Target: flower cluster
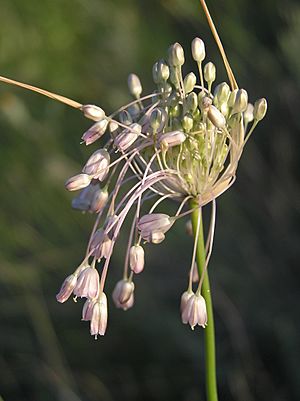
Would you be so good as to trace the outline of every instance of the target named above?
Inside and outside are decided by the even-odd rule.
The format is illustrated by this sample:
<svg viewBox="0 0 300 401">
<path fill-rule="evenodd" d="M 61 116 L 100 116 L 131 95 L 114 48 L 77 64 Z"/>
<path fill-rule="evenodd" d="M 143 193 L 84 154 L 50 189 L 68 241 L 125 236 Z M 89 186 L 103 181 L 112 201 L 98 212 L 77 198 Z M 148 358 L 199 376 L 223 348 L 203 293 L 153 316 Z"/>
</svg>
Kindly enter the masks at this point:
<svg viewBox="0 0 300 401">
<path fill-rule="evenodd" d="M 65 281 L 57 297 L 58 302 L 65 302 L 72 294 L 76 297 L 86 298 L 81 318 L 89 322 L 92 336 L 104 335 L 108 318 L 107 299 L 104 288 L 111 257 L 123 223 L 133 209 L 133 215 L 126 256 L 123 277 L 116 285 L 112 297 L 116 307 L 126 310 L 134 305 L 134 275 L 142 272 L 144 268 L 144 243 L 158 244 L 163 241 L 166 234 L 178 219 L 205 205 L 212 203 L 210 225 L 207 238 L 205 267 L 201 275 L 197 275 L 197 267 L 195 262 L 196 246 L 193 253 L 187 289 L 181 297 L 181 315 L 183 323 L 188 324 L 193 328 L 197 325 L 205 327 L 207 320 L 205 301 L 201 294 L 203 278 L 212 250 L 215 223 L 216 205 L 215 199 L 232 185 L 235 179 L 238 163 L 245 145 L 257 124 L 265 115 L 267 108 L 266 99 L 260 99 L 253 105 L 248 102 L 247 92 L 243 89 L 231 89 L 225 81 L 212 88 L 216 75 L 216 66 L 210 62 L 203 65 L 205 57 L 205 46 L 201 39 L 195 37 L 191 46 L 192 56 L 198 67 L 199 81 L 193 71 L 183 76 L 182 68 L 185 61 L 184 50 L 178 42 L 169 48 L 166 60 L 159 60 L 154 64 L 152 72 L 156 89 L 150 94 L 142 97 L 142 85 L 137 75 L 131 74 L 128 79 L 129 92 L 135 99 L 109 116 L 98 106 L 86 105 L 80 107 L 85 116 L 96 122 L 81 136 L 84 143 L 89 146 L 100 139 L 104 141 L 102 146 L 91 155 L 80 173 L 67 180 L 66 187 L 69 191 L 82 190 L 72 203 L 73 208 L 96 214 L 96 221 L 91 234 L 83 262 Z M 166 199 L 172 199 L 178 202 L 178 209 L 174 216 L 156 212 L 157 206 Z M 199 234 L 200 216 L 195 231 L 195 245 Z M 198 281 L 197 291 L 193 291 L 193 281 Z"/>
</svg>

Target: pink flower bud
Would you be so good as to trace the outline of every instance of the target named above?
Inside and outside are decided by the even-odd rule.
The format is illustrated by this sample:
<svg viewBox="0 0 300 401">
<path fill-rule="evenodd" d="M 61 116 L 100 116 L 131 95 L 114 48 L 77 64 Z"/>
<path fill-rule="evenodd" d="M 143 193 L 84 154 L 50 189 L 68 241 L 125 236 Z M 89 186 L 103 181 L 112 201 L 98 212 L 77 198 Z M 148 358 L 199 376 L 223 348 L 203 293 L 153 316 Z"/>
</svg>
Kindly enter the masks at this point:
<svg viewBox="0 0 300 401">
<path fill-rule="evenodd" d="M 199 274 L 198 267 L 196 262 L 194 262 L 194 265 L 192 275 L 192 282 L 195 283 L 199 281 Z"/>
<path fill-rule="evenodd" d="M 126 280 L 120 280 L 116 285 L 113 291 L 112 296 L 114 302 L 117 308 L 121 308 L 124 310 L 126 310 L 133 306 L 134 300 L 134 284 L 133 282 L 129 282 Z"/>
<path fill-rule="evenodd" d="M 148 214 L 141 217 L 138 222 L 138 229 L 141 233 L 144 232 L 144 233 L 159 232 L 157 231 L 164 233 L 168 231 L 172 226 L 174 223 L 174 219 L 169 216 L 165 214 L 158 213 L 154 213 L 152 214 Z"/>
<path fill-rule="evenodd" d="M 183 308 L 182 313 L 182 323 L 190 325 L 193 330 L 196 325 L 199 325 L 205 328 L 207 321 L 207 313 L 205 299 L 200 295 L 196 295 L 194 294 L 187 300 L 186 304 Z"/>
<path fill-rule="evenodd" d="M 99 181 L 103 181 L 109 172 L 110 156 L 106 149 L 99 149 L 91 155 L 91 156 L 88 160 L 83 169 L 82 172 L 88 175 L 93 177 L 95 179 L 99 179 Z"/>
<path fill-rule="evenodd" d="M 137 274 L 143 271 L 144 267 L 144 249 L 139 245 L 135 245 L 131 247 L 130 252 L 130 268 Z"/>
<path fill-rule="evenodd" d="M 142 238 L 147 242 L 155 244 L 158 244 L 164 241 L 165 237 L 164 233 L 159 231 L 154 231 L 150 232 L 146 231 L 142 231 L 141 234 Z"/>
<path fill-rule="evenodd" d="M 90 184 L 91 180 L 91 176 L 90 178 L 87 174 L 79 174 L 70 178 L 66 181 L 65 186 L 68 191 L 75 191 L 86 187 Z"/>
<path fill-rule="evenodd" d="M 82 312 L 82 321 L 90 321 L 92 317 L 92 313 L 94 305 L 96 301 L 96 299 L 87 299 L 85 303 L 84 304 Z"/>
<path fill-rule="evenodd" d="M 99 297 L 93 305 L 90 326 L 90 332 L 92 336 L 95 336 L 96 340 L 98 335 L 104 336 L 107 327 L 108 313 L 107 302 L 107 298 L 104 292 L 102 292 L 99 296 Z"/>
<path fill-rule="evenodd" d="M 91 182 L 90 184 L 79 193 L 79 195 L 72 200 L 72 207 L 79 210 L 84 211 L 93 211 L 95 210 L 91 210 L 91 205 L 93 201 L 94 198 L 99 191 L 99 185 L 95 185 Z"/>
<path fill-rule="evenodd" d="M 72 274 L 65 279 L 59 292 L 56 296 L 57 301 L 61 303 L 64 303 L 69 298 L 73 291 L 77 282 L 77 275 L 73 274 Z"/>
<path fill-rule="evenodd" d="M 84 116 L 92 120 L 97 121 L 98 121 L 102 120 L 105 116 L 105 112 L 99 107 L 95 105 L 90 105 L 90 104 L 88 105 L 83 105 L 82 108 L 81 108 L 84 114 Z"/>
<path fill-rule="evenodd" d="M 105 132 L 108 124 L 108 120 L 104 119 L 102 120 L 101 120 L 96 123 L 91 127 L 83 134 L 82 139 L 85 143 L 87 145 L 89 145 L 93 143 L 98 139 L 103 136 Z"/>
<path fill-rule="evenodd" d="M 183 132 L 179 131 L 171 131 L 173 132 L 168 132 L 166 133 L 161 135 L 159 139 L 159 143 L 161 146 L 162 147 L 167 148 L 179 145 L 183 143 L 186 139 L 186 135 Z"/>
<path fill-rule="evenodd" d="M 97 213 L 104 208 L 108 199 L 108 192 L 106 188 L 102 189 L 100 189 L 96 192 L 95 192 L 91 202 L 90 208 L 91 212 L 93 212 Z"/>
<path fill-rule="evenodd" d="M 138 137 L 141 132 L 141 125 L 137 124 L 138 123 L 134 123 L 130 125 L 130 128 L 124 130 L 115 138 L 114 142 L 118 149 L 122 150 L 120 151 L 125 151 L 136 141 Z"/>
<path fill-rule="evenodd" d="M 86 267 L 80 274 L 78 278 L 77 283 L 74 290 L 74 294 L 79 297 L 93 298 L 97 297 L 99 290 L 99 275 L 97 269 L 93 267 Z"/>
<path fill-rule="evenodd" d="M 102 257 L 107 258 L 109 255 L 111 249 L 112 241 L 107 235 L 99 248 L 99 251 L 96 256 L 97 259 L 101 259 Z"/>
</svg>

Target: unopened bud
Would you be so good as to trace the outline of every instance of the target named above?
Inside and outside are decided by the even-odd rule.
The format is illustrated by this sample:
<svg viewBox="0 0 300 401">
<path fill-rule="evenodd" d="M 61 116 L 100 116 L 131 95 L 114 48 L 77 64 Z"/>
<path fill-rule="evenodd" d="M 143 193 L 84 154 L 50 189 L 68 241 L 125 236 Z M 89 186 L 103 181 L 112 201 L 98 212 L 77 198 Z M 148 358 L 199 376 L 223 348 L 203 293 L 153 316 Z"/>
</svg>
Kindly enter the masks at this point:
<svg viewBox="0 0 300 401">
<path fill-rule="evenodd" d="M 91 182 L 91 178 L 89 175 L 85 174 L 78 174 L 68 179 L 65 184 L 65 188 L 69 191 L 76 191 L 83 188 L 87 187 L 90 183 Z"/>
<path fill-rule="evenodd" d="M 158 63 L 160 62 L 155 62 L 155 63 L 152 68 L 152 75 L 154 83 L 158 84 L 160 83 L 160 79 L 158 73 Z"/>
<path fill-rule="evenodd" d="M 223 114 L 213 105 L 211 105 L 208 110 L 207 116 L 214 126 L 218 128 L 224 128 L 226 123 L 226 120 Z"/>
<path fill-rule="evenodd" d="M 84 105 L 80 108 L 83 112 L 84 116 L 92 120 L 97 121 L 103 120 L 105 116 L 105 112 L 99 107 L 95 105 Z"/>
<path fill-rule="evenodd" d="M 184 51 L 182 47 L 179 43 L 176 42 L 176 43 L 170 46 L 168 52 L 168 60 L 170 65 L 173 66 L 181 66 L 184 64 L 185 60 L 184 55 Z"/>
<path fill-rule="evenodd" d="M 190 132 L 191 131 L 193 127 L 193 123 L 194 123 L 192 115 L 188 114 L 187 114 L 183 117 L 182 122 L 182 126 L 186 132 Z"/>
<path fill-rule="evenodd" d="M 211 83 L 215 81 L 216 77 L 216 69 L 215 65 L 211 62 L 208 62 L 204 67 L 204 78 L 206 81 L 207 82 L 211 84 Z"/>
<path fill-rule="evenodd" d="M 192 72 L 188 74 L 187 74 L 184 79 L 184 89 L 186 93 L 188 93 L 192 92 L 196 84 L 197 79 L 196 78 L 195 74 Z"/>
<path fill-rule="evenodd" d="M 163 233 L 159 231 L 156 231 L 149 233 L 143 237 L 147 242 L 150 242 L 154 244 L 158 244 L 164 241 L 165 237 L 164 233 Z"/>
<path fill-rule="evenodd" d="M 127 280 L 120 280 L 116 285 L 113 291 L 112 296 L 114 302 L 117 308 L 121 308 L 124 310 L 126 310 L 133 306 L 134 300 L 134 285 L 129 288 L 129 292 L 131 293 L 127 301 L 122 303 L 121 304 L 120 299 L 126 291 L 123 287 L 127 287 L 128 292 L 128 286 L 127 286 L 128 282 Z"/>
<path fill-rule="evenodd" d="M 197 37 L 193 39 L 192 44 L 191 43 L 192 56 L 195 61 L 199 63 L 203 61 L 205 57 L 205 45 L 203 41 L 199 38 Z"/>
<path fill-rule="evenodd" d="M 85 143 L 87 145 L 89 145 L 93 143 L 98 139 L 105 133 L 108 123 L 109 122 L 105 119 L 103 119 L 96 123 L 91 127 L 83 134 L 82 139 Z"/>
<path fill-rule="evenodd" d="M 222 104 L 227 102 L 229 98 L 230 94 L 230 90 L 229 85 L 225 82 L 224 82 L 216 86 L 214 93 L 214 96 L 217 102 L 217 106 L 221 106 Z"/>
<path fill-rule="evenodd" d="M 158 63 L 157 70 L 157 77 L 159 81 L 159 83 L 162 83 L 163 81 L 167 81 L 169 77 L 170 73 L 169 67 L 164 60 L 160 60 Z"/>
<path fill-rule="evenodd" d="M 233 107 L 235 103 L 236 97 L 238 90 L 239 89 L 234 89 L 230 94 L 228 101 L 228 107 L 233 108 Z"/>
<path fill-rule="evenodd" d="M 129 125 L 133 122 L 132 118 L 130 114 L 127 110 L 122 110 L 119 114 L 119 120 L 122 124 L 127 125 Z"/>
<path fill-rule="evenodd" d="M 117 133 L 119 128 L 119 124 L 117 122 L 113 121 L 109 123 L 109 130 L 112 136 L 116 135 Z"/>
<path fill-rule="evenodd" d="M 99 185 L 94 185 L 94 183 L 92 182 L 80 192 L 78 196 L 75 197 L 72 201 L 72 207 L 75 209 L 83 211 L 90 211 L 91 204 L 93 199 L 95 195 L 99 189 Z"/>
<path fill-rule="evenodd" d="M 235 103 L 234 104 L 233 109 L 233 113 L 240 113 L 244 112 L 247 108 L 248 102 L 248 95 L 245 89 L 239 89 L 236 95 Z"/>
<path fill-rule="evenodd" d="M 164 134 L 161 135 L 159 139 L 159 144 L 163 147 L 167 149 L 167 148 L 179 145 L 185 141 L 186 139 L 186 135 L 181 131 L 171 131 L 173 132 L 168 132 Z"/>
<path fill-rule="evenodd" d="M 130 250 L 130 268 L 137 274 L 143 271 L 144 267 L 144 250 L 142 246 L 140 245 L 133 245 Z"/>
<path fill-rule="evenodd" d="M 248 103 L 247 108 L 244 113 L 244 123 L 247 124 L 250 122 L 252 122 L 254 118 L 253 114 L 254 108 L 254 106 L 250 103 Z"/>
<path fill-rule="evenodd" d="M 142 92 L 142 86 L 139 77 L 135 74 L 130 74 L 128 77 L 128 87 L 131 94 L 132 95 L 137 98 L 139 98 Z"/>
<path fill-rule="evenodd" d="M 94 195 L 91 203 L 90 210 L 93 212 L 97 213 L 101 210 L 103 209 L 107 202 L 109 194 L 106 188 L 102 188 L 104 189 L 98 189 L 96 193 Z"/>
<path fill-rule="evenodd" d="M 84 173 L 100 181 L 103 181 L 106 177 L 109 171 L 108 167 L 110 163 L 110 156 L 106 149 L 99 149 L 92 154 L 85 165 L 82 171 Z"/>
<path fill-rule="evenodd" d="M 186 98 L 186 101 L 185 106 L 187 110 L 193 113 L 196 109 L 198 105 L 198 100 L 197 96 L 195 92 L 191 92 Z"/>
<path fill-rule="evenodd" d="M 259 121 L 263 119 L 267 111 L 267 102 L 265 98 L 260 98 L 262 99 L 257 100 L 254 105 L 254 109 L 253 113 L 254 117 L 255 120 Z"/>
<path fill-rule="evenodd" d="M 206 96 L 205 97 L 201 97 L 201 101 L 200 105 L 202 110 L 206 112 L 208 112 L 209 109 L 212 104 L 212 99 Z"/>
<path fill-rule="evenodd" d="M 156 108 L 152 111 L 150 118 L 150 125 L 155 133 L 156 132 L 159 130 L 159 129 L 163 121 L 164 116 L 163 111 L 162 109 Z"/>
<path fill-rule="evenodd" d="M 175 219 L 165 214 L 157 213 L 149 214 L 143 216 L 139 219 L 137 227 L 141 234 L 142 238 L 149 242 L 160 243 L 164 238 L 164 234 L 171 228 L 175 221 Z"/>
<path fill-rule="evenodd" d="M 132 123 L 129 128 L 124 130 L 116 137 L 114 141 L 116 146 L 122 151 L 126 151 L 137 139 L 139 135 L 141 132 L 141 125 L 140 125 L 136 123 Z"/>
</svg>

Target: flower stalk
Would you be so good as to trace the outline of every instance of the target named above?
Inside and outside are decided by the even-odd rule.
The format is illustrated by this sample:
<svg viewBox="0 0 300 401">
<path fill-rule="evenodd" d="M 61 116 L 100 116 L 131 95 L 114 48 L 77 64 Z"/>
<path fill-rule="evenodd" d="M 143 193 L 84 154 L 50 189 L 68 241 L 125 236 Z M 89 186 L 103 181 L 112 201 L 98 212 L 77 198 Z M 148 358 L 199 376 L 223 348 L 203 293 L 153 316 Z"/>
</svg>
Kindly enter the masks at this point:
<svg viewBox="0 0 300 401">
<path fill-rule="evenodd" d="M 204 330 L 205 362 L 206 391 L 207 397 L 207 401 L 218 401 L 216 371 L 215 335 L 213 309 L 213 305 L 210 288 L 209 278 L 207 270 L 204 273 L 204 277 L 202 285 L 202 295 L 205 299 L 207 311 L 207 324 Z M 205 268 L 206 258 L 202 216 L 200 216 L 200 228 L 197 243 L 197 264 L 199 272 L 199 276 L 200 278 Z M 202 208 L 196 208 L 197 204 L 193 199 L 190 205 L 193 210 L 191 218 L 194 236 L 196 236 L 198 218 Z"/>
</svg>

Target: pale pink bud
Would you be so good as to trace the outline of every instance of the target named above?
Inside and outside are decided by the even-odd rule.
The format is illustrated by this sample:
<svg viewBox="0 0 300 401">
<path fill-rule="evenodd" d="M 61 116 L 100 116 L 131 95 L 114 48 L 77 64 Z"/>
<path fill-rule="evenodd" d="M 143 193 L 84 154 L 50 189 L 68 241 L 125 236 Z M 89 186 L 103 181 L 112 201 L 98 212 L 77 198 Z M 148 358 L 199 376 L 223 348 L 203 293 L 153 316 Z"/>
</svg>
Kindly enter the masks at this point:
<svg viewBox="0 0 300 401">
<path fill-rule="evenodd" d="M 144 267 L 144 250 L 142 246 L 140 245 L 133 245 L 130 250 L 130 268 L 137 274 L 143 271 Z"/>
<path fill-rule="evenodd" d="M 168 132 L 164 134 L 161 135 L 159 139 L 159 143 L 163 148 L 167 148 L 179 145 L 183 143 L 186 139 L 186 135 L 183 132 L 179 131 L 171 131 L 173 132 Z"/>
<path fill-rule="evenodd" d="M 79 276 L 74 290 L 74 294 L 79 297 L 93 298 L 97 297 L 99 290 L 99 275 L 97 269 L 93 267 L 88 267 L 82 271 Z"/>
<path fill-rule="evenodd" d="M 139 135 L 141 132 L 141 125 L 137 124 L 138 123 L 134 123 L 130 125 L 130 128 L 124 130 L 115 138 L 114 142 L 117 147 L 118 148 L 122 151 L 126 151 L 137 139 Z"/>
<path fill-rule="evenodd" d="M 91 210 L 91 205 L 93 201 L 94 198 L 99 191 L 99 186 L 92 183 L 90 183 L 87 187 L 82 190 L 79 195 L 72 200 L 72 207 L 79 210 L 84 211 L 93 211 L 95 210 Z"/>
<path fill-rule="evenodd" d="M 75 191 L 86 187 L 90 184 L 91 180 L 91 176 L 90 178 L 87 174 L 78 174 L 68 179 L 65 184 L 65 188 L 69 191 Z"/>
<path fill-rule="evenodd" d="M 226 123 L 226 120 L 224 116 L 214 105 L 210 105 L 207 115 L 209 119 L 215 127 L 220 128 L 224 128 Z"/>
<path fill-rule="evenodd" d="M 158 213 L 155 213 L 151 214 L 147 214 L 143 216 L 139 219 L 138 224 L 137 226 L 139 231 L 144 232 L 153 232 L 158 231 L 164 233 L 168 231 L 174 223 L 175 220 L 166 214 Z"/>
<path fill-rule="evenodd" d="M 198 267 L 196 262 L 194 262 L 194 265 L 192 275 L 192 282 L 195 283 L 199 281 L 199 274 Z"/>
<path fill-rule="evenodd" d="M 59 292 L 56 296 L 57 301 L 61 303 L 64 303 L 69 298 L 73 291 L 77 282 L 77 275 L 73 274 L 69 276 L 64 280 L 64 281 Z"/>
<path fill-rule="evenodd" d="M 111 248 L 112 242 L 112 240 L 107 236 L 106 236 L 101 245 L 99 249 L 99 253 L 96 256 L 97 259 L 101 259 L 102 257 L 106 258 L 109 256 Z"/>
<path fill-rule="evenodd" d="M 94 305 L 96 301 L 96 299 L 87 299 L 85 303 L 84 304 L 82 312 L 82 321 L 87 321 L 91 320 L 92 316 L 92 313 Z"/>
<path fill-rule="evenodd" d="M 194 294 L 193 292 L 188 290 L 183 293 L 181 297 L 180 308 L 180 309 L 181 314 L 186 307 L 188 301 Z M 188 323 L 186 322 L 188 321 L 183 321 L 184 324 Z"/>
<path fill-rule="evenodd" d="M 159 231 L 155 231 L 151 232 L 147 231 L 142 231 L 141 234 L 142 238 L 147 242 L 155 244 L 158 244 L 164 241 L 165 237 L 164 233 Z"/>
<path fill-rule="evenodd" d="M 127 280 L 120 280 L 116 285 L 113 291 L 112 296 L 114 302 L 117 308 L 121 308 L 124 310 L 126 310 L 133 306 L 134 300 L 134 283 Z"/>
<path fill-rule="evenodd" d="M 98 189 L 98 191 L 94 193 L 94 195 L 91 202 L 90 209 L 93 212 L 97 213 L 101 210 L 103 209 L 107 202 L 109 194 L 106 188 L 102 189 Z"/>
<path fill-rule="evenodd" d="M 97 340 L 97 336 L 99 335 L 103 336 L 105 333 L 107 327 L 108 313 L 107 302 L 107 298 L 104 292 L 102 292 L 96 302 L 94 303 L 92 311 L 90 326 L 90 332 Z"/>
<path fill-rule="evenodd" d="M 105 117 L 105 113 L 99 106 L 93 105 L 87 104 L 89 105 L 83 105 L 81 108 L 84 114 L 84 116 L 90 119 L 95 121 L 99 121 L 103 119 Z"/>
<path fill-rule="evenodd" d="M 82 139 L 86 144 L 87 145 L 89 145 L 93 143 L 98 139 L 103 136 L 105 132 L 108 124 L 108 120 L 104 119 L 102 120 L 101 120 L 96 123 L 91 127 L 83 134 Z"/>
<path fill-rule="evenodd" d="M 99 179 L 99 181 L 103 181 L 107 175 L 109 171 L 108 167 L 110 163 L 110 156 L 106 149 L 100 149 L 96 151 L 95 151 L 88 160 L 83 169 L 82 172 L 88 175 L 93 177 L 95 179 Z"/>
<path fill-rule="evenodd" d="M 202 326 L 204 329 L 207 322 L 207 313 L 205 299 L 200 295 L 192 295 L 187 301 L 186 305 L 182 311 L 182 323 L 190 325 L 193 330 L 196 325 Z"/>
</svg>

